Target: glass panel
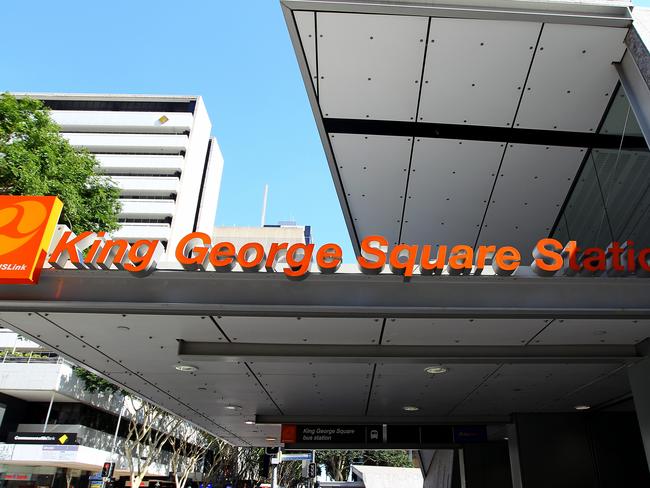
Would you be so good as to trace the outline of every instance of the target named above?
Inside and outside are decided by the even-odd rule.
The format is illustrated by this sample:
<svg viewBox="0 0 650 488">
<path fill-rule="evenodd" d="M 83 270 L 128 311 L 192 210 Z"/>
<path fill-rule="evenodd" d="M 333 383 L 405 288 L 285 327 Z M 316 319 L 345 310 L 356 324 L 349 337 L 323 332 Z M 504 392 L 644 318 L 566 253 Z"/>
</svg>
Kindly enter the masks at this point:
<svg viewBox="0 0 650 488">
<path fill-rule="evenodd" d="M 553 236 L 565 243 L 567 234 L 573 240 L 577 240 L 580 247 L 594 246 L 605 247 L 614 240 L 621 242 L 631 239 L 635 242 L 635 248 L 650 247 L 650 153 L 644 143 L 642 147 L 632 149 L 613 149 L 591 148 L 586 161 Z M 620 136 L 622 141 L 624 136 L 643 136 L 623 89 L 619 87 L 602 127 L 600 133 Z"/>
<path fill-rule="evenodd" d="M 588 160 L 585 165 L 564 212 L 569 235 L 572 240 L 577 240 L 580 246 L 605 246 L 612 240 L 607 221 L 605 209 L 595 168 L 592 157 L 588 155 Z"/>
</svg>

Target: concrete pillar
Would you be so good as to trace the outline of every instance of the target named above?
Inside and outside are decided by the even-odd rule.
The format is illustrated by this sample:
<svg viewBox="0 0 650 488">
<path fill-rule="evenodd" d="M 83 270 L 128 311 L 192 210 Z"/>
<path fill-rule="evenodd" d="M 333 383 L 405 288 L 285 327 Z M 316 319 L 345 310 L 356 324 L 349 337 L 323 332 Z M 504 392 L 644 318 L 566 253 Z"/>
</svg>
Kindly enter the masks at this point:
<svg viewBox="0 0 650 488">
<path fill-rule="evenodd" d="M 650 469 L 650 358 L 647 358 L 642 361 L 630 367 L 628 370 L 629 381 L 631 386 L 635 408 L 645 452 L 648 465 Z"/>
<path fill-rule="evenodd" d="M 423 485 L 424 488 L 452 488 L 453 462 L 454 451 L 450 449 L 429 449 L 427 450 L 419 450 L 419 456 L 421 468 L 424 480 Z"/>
<path fill-rule="evenodd" d="M 514 424 L 507 424 L 508 443 L 508 447 L 512 482 L 512 488 L 523 488 L 520 462 L 519 455 L 519 448 L 516 425 Z"/>
</svg>

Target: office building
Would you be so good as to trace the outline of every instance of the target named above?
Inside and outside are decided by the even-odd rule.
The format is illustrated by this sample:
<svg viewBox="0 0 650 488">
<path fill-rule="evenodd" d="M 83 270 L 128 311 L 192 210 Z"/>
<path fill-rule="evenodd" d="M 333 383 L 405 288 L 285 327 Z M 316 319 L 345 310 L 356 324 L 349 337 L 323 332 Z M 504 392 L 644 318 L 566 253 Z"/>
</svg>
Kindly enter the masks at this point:
<svg viewBox="0 0 650 488">
<path fill-rule="evenodd" d="M 216 139 L 211 136 L 211 123 L 202 97 L 138 95 L 104 95 L 37 93 L 17 94 L 41 100 L 50 109 L 53 120 L 60 126 L 62 134 L 75 147 L 86 149 L 97 157 L 102 171 L 120 188 L 122 209 L 118 219 L 122 227 L 112 235 L 117 238 L 123 238 L 132 242 L 139 239 L 158 239 L 167 247 L 174 248 L 181 236 L 196 230 L 211 233 L 215 218 L 223 164 L 223 159 Z"/>
</svg>

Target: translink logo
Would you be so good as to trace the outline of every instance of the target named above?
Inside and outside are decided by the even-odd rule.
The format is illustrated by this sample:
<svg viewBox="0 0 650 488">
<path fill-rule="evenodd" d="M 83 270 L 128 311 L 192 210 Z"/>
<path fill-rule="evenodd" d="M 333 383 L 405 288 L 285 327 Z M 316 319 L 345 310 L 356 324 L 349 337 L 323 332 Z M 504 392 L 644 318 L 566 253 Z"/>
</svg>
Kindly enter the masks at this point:
<svg viewBox="0 0 650 488">
<path fill-rule="evenodd" d="M 0 269 L 2 273 L 0 277 L 0 284 L 36 284 L 47 254 L 63 205 L 57 197 L 47 196 L 0 196 Z"/>
</svg>

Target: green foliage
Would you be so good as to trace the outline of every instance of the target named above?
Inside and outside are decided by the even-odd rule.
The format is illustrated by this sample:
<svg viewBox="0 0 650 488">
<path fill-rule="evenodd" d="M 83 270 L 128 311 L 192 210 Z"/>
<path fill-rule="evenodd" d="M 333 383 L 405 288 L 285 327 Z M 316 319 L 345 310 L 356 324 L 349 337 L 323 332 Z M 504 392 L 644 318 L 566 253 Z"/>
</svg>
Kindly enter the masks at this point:
<svg viewBox="0 0 650 488">
<path fill-rule="evenodd" d="M 380 466 L 405 467 L 414 467 L 406 450 L 318 450 L 316 453 L 316 460 L 319 465 L 324 465 L 326 470 L 327 475 L 336 481 L 344 481 L 348 479 L 350 466 L 352 464 Z"/>
<path fill-rule="evenodd" d="M 49 358 L 49 356 L 42 354 L 30 352 L 12 351 L 4 350 L 0 352 L 0 357 L 5 357 L 22 358 L 41 359 L 45 359 Z"/>
<path fill-rule="evenodd" d="M 48 110 L 40 101 L 28 98 L 18 99 L 8 93 L 0 95 L 0 194 L 21 195 L 57 195 L 64 203 L 61 222 L 67 224 L 76 234 L 85 231 L 111 231 L 118 228 L 117 217 L 119 213 L 119 191 L 107 177 L 98 174 L 99 165 L 95 157 L 84 150 L 75 149 L 60 135 L 58 126 L 51 120 Z"/>
<path fill-rule="evenodd" d="M 81 367 L 74 367 L 74 374 L 84 382 L 84 390 L 91 393 L 114 393 L 121 389 L 118 386 L 104 379 Z"/>
<path fill-rule="evenodd" d="M 404 467 L 413 467 L 413 463 L 409 456 L 408 451 L 404 450 L 371 450 L 367 451 L 364 451 L 364 465 L 381 466 Z"/>
</svg>

